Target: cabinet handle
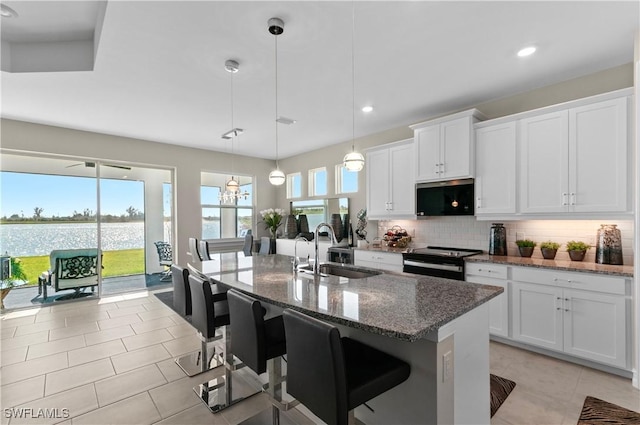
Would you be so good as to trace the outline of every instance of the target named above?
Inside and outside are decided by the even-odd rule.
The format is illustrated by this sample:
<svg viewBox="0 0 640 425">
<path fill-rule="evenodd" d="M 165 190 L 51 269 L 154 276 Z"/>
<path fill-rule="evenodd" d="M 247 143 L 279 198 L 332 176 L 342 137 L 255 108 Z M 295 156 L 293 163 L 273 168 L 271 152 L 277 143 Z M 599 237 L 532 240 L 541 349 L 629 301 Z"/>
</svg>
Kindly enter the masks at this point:
<svg viewBox="0 0 640 425">
<path fill-rule="evenodd" d="M 557 309 L 558 311 L 563 309 L 559 308 L 561 307 L 556 307 L 556 311 Z"/>
<path fill-rule="evenodd" d="M 570 205 L 576 205 L 576 193 L 573 193 L 573 191 L 570 195 Z"/>
<path fill-rule="evenodd" d="M 388 203 L 389 207 L 388 209 L 391 210 L 393 210 L 393 202 L 390 202 Z"/>
<path fill-rule="evenodd" d="M 554 282 L 563 281 L 567 281 L 565 282 L 570 283 L 574 282 L 570 279 L 554 278 L 553 280 Z"/>
<path fill-rule="evenodd" d="M 562 204 L 563 206 L 567 206 L 568 205 L 568 201 L 567 200 L 568 194 L 566 193 L 562 193 Z"/>
<path fill-rule="evenodd" d="M 478 198 L 476 198 L 477 203 L 477 207 L 478 209 L 482 208 L 481 199 L 479 196 Z"/>
<path fill-rule="evenodd" d="M 564 301 L 570 301 L 570 299 L 568 298 L 564 298 Z"/>
<path fill-rule="evenodd" d="M 556 300 L 561 300 L 562 298 L 561 297 L 557 297 Z"/>
<path fill-rule="evenodd" d="M 569 312 L 571 310 L 567 309 L 564 309 L 565 312 Z"/>
</svg>

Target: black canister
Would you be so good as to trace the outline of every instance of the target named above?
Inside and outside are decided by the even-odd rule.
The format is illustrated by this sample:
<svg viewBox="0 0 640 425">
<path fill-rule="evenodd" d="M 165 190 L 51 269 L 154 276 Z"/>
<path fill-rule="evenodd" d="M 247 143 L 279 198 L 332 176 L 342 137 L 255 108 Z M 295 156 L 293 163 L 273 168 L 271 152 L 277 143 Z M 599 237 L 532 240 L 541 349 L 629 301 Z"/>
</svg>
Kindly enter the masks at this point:
<svg viewBox="0 0 640 425">
<path fill-rule="evenodd" d="M 491 255 L 500 255 L 507 256 L 506 233 L 506 229 L 502 223 L 493 223 L 490 230 L 489 253 Z"/>
</svg>

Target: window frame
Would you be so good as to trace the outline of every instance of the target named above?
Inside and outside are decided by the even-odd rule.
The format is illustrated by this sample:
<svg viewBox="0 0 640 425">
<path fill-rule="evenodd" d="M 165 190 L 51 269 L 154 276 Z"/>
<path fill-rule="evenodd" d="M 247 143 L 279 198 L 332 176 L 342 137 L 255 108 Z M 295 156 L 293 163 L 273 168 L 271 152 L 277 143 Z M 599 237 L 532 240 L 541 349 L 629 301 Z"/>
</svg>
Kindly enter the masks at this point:
<svg viewBox="0 0 640 425">
<path fill-rule="evenodd" d="M 310 197 L 323 196 L 328 196 L 328 186 L 327 182 L 328 178 L 328 175 L 326 167 L 319 167 L 317 168 L 309 169 L 308 174 L 308 194 Z M 325 185 L 325 193 L 317 193 L 316 188 L 318 180 L 317 176 L 324 171 L 325 179 L 324 183 Z"/>
</svg>

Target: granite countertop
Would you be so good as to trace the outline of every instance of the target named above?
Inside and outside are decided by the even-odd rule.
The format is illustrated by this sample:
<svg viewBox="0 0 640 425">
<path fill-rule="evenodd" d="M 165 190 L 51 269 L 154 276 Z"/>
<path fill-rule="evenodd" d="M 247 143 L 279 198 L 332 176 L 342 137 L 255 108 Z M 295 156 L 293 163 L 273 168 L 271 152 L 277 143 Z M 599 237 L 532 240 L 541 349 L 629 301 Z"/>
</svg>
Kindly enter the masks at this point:
<svg viewBox="0 0 640 425">
<path fill-rule="evenodd" d="M 589 262 L 582 262 L 563 260 L 548 260 L 540 258 L 528 258 L 516 256 L 498 256 L 486 255 L 476 255 L 465 258 L 466 262 L 481 262 L 540 268 L 560 270 L 563 271 L 584 272 L 627 277 L 633 277 L 634 270 L 634 266 L 614 265 L 600 264 Z"/>
<path fill-rule="evenodd" d="M 223 253 L 215 255 L 215 259 L 195 265 L 213 280 L 242 291 L 266 302 L 285 308 L 293 308 L 320 319 L 371 332 L 408 341 L 415 341 L 438 329 L 442 326 L 503 292 L 503 288 L 446 279 L 409 274 L 384 272 L 378 275 L 361 279 L 351 279 L 337 276 L 317 277 L 304 273 L 293 273 L 291 261 L 292 257 L 281 255 L 256 255 L 245 258 L 242 253 Z M 221 262 L 222 266 L 214 263 Z"/>
</svg>

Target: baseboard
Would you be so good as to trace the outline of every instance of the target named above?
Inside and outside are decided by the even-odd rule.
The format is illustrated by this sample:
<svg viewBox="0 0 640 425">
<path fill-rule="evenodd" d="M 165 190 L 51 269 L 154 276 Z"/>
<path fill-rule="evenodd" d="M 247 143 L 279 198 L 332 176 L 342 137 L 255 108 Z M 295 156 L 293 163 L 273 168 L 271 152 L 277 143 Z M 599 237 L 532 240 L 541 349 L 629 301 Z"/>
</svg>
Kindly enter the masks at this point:
<svg viewBox="0 0 640 425">
<path fill-rule="evenodd" d="M 634 380 L 636 383 L 638 379 L 637 371 L 628 370 L 606 365 L 572 356 L 562 353 L 560 353 L 533 346 L 499 336 L 491 335 L 490 339 L 497 342 L 545 355 L 562 360 L 588 367 L 608 373 L 617 375 L 625 378 Z M 634 386 L 638 387 L 635 383 Z"/>
</svg>

